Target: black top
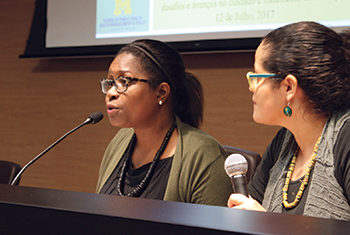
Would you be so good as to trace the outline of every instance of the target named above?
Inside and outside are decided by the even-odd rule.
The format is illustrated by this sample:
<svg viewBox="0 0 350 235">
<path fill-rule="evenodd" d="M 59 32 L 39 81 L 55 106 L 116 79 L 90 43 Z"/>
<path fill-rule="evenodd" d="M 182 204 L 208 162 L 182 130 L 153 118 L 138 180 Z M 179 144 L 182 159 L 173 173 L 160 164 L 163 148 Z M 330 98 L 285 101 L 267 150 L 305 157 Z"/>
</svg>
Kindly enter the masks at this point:
<svg viewBox="0 0 350 235">
<path fill-rule="evenodd" d="M 301 198 L 298 205 L 297 206 L 293 208 L 287 209 L 283 206 L 282 209 L 282 213 L 295 214 L 297 214 L 302 215 L 303 213 L 306 201 L 306 196 L 303 195 L 307 195 L 309 190 L 308 184 L 305 188 Z M 288 190 L 288 194 L 287 201 L 288 203 L 292 203 L 295 199 L 301 185 L 304 175 L 303 177 L 299 179 L 294 181 L 290 181 L 289 187 Z M 311 172 L 310 170 L 310 174 L 309 183 L 312 179 L 312 175 L 313 169 Z"/>
<path fill-rule="evenodd" d="M 156 199 L 163 200 L 168 180 L 170 173 L 172 162 L 173 157 L 162 159 L 158 161 L 155 168 L 154 173 L 147 187 L 143 193 L 138 197 L 143 198 Z M 133 190 L 132 189 L 136 188 L 139 183 L 145 176 L 151 164 L 151 163 L 146 164 L 134 170 L 132 163 L 127 165 L 123 190 L 122 193 L 126 194 Z M 100 194 L 118 195 L 117 193 L 116 186 L 120 175 L 120 171 L 123 164 L 125 157 L 125 153 L 124 155 L 105 184 L 101 189 Z"/>
<path fill-rule="evenodd" d="M 269 178 L 269 174 L 270 170 L 274 165 L 278 158 L 287 129 L 281 128 L 273 140 L 269 145 L 264 153 L 261 161 L 250 181 L 248 187 L 249 194 L 260 203 L 262 202 L 265 191 Z M 344 194 L 347 199 L 349 205 L 350 199 L 350 163 L 349 159 L 350 155 L 350 122 L 346 121 L 341 129 L 340 129 L 337 140 L 333 148 L 334 158 L 334 175 L 340 185 L 344 190 Z M 295 208 L 288 210 L 284 209 L 282 213 L 302 214 L 305 204 L 306 197 L 309 187 L 307 186 L 299 203 Z M 296 192 L 299 190 L 300 184 L 299 180 L 290 183 L 290 186 L 288 192 L 288 202 L 294 201 Z M 312 180 L 312 175 L 313 171 L 310 171 L 310 180 Z"/>
</svg>

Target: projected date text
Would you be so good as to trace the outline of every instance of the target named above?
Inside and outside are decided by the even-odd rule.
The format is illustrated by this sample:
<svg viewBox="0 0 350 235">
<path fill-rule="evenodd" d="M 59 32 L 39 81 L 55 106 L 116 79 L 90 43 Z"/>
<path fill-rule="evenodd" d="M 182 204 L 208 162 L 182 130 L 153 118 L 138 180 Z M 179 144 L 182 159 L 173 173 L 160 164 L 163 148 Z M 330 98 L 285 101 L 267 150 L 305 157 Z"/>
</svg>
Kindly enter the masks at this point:
<svg viewBox="0 0 350 235">
<path fill-rule="evenodd" d="M 275 10 L 259 10 L 254 13 L 248 12 L 249 11 L 234 12 L 220 13 L 216 13 L 216 22 L 221 23 L 219 22 L 239 21 L 245 21 L 264 20 L 268 20 L 273 19 L 275 14 Z"/>
</svg>

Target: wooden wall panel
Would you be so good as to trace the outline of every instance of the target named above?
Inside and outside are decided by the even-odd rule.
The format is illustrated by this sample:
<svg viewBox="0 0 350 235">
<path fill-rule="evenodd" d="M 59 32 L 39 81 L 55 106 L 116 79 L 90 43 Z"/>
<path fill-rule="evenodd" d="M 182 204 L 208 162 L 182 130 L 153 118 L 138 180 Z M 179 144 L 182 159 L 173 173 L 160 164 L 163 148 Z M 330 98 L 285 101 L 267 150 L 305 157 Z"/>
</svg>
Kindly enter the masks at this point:
<svg viewBox="0 0 350 235">
<path fill-rule="evenodd" d="M 30 28 L 34 10 L 35 0 L 13 0 L 11 1 L 0 1 L 0 110 L 0 159 L 17 162 L 23 166 L 66 132 L 83 122 L 92 112 L 101 110 L 105 115 L 104 95 L 100 92 L 98 80 L 106 76 L 111 58 L 55 59 L 17 59 L 23 52 Z M 251 97 L 245 77 L 245 73 L 252 69 L 254 53 L 250 52 L 243 53 L 227 53 L 187 54 L 183 56 L 187 68 L 201 79 L 205 93 L 205 110 L 203 130 L 213 136 L 223 144 L 249 149 L 262 154 L 278 128 L 259 125 L 252 120 L 252 106 Z M 106 116 L 99 124 L 86 126 L 69 136 L 58 145 L 26 170 L 21 179 L 21 185 L 85 192 L 94 192 L 98 174 L 98 169 L 104 150 L 118 129 L 111 126 Z"/>
</svg>

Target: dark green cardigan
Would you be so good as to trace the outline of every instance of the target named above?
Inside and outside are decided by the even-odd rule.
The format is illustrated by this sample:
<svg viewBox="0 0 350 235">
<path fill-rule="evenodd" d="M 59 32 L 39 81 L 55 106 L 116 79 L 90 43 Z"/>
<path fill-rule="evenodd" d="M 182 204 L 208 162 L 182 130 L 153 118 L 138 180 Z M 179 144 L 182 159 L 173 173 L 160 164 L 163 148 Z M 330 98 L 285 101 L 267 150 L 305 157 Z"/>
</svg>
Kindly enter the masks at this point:
<svg viewBox="0 0 350 235">
<path fill-rule="evenodd" d="M 207 134 L 182 122 L 178 117 L 176 117 L 177 127 L 179 135 L 175 153 L 173 159 L 171 170 L 164 198 L 164 200 L 211 205 L 226 206 L 229 195 L 233 192 L 230 180 L 224 170 L 224 163 L 226 156 L 226 152 L 216 140 Z M 129 143 L 134 132 L 132 128 L 126 128 L 120 130 L 110 143 L 106 150 L 101 164 L 97 188 L 97 192 L 99 192 L 112 173 L 119 162 Z"/>
</svg>

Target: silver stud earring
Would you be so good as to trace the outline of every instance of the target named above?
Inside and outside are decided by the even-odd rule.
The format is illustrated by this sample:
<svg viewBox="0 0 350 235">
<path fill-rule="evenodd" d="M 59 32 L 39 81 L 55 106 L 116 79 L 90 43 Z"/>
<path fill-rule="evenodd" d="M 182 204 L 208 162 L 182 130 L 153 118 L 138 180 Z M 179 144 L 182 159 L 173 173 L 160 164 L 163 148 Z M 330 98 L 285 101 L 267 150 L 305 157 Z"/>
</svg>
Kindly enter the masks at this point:
<svg viewBox="0 0 350 235">
<path fill-rule="evenodd" d="M 164 103 L 160 100 L 158 103 L 160 106 Z"/>
</svg>

